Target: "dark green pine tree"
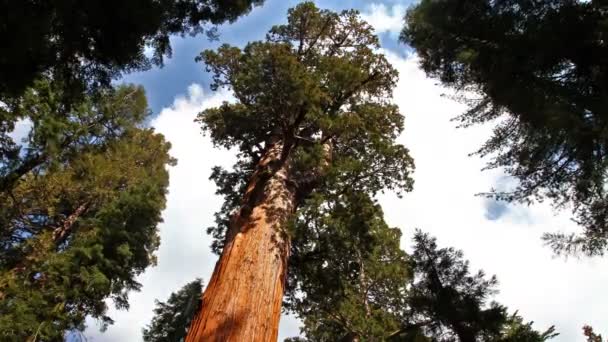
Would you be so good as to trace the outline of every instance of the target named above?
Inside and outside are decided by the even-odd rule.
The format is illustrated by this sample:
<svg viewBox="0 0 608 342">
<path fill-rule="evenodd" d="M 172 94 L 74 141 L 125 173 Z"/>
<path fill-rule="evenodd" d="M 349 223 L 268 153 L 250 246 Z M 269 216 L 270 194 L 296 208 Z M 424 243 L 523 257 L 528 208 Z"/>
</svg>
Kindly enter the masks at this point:
<svg viewBox="0 0 608 342">
<path fill-rule="evenodd" d="M 572 208 L 576 221 L 585 228 L 581 235 L 550 234 L 544 237 L 557 252 L 569 253 L 603 254 L 608 244 L 608 196 L 606 184 L 608 165 L 608 61 L 608 6 L 605 1 L 547 0 L 464 1 L 454 0 L 424 0 L 408 11 L 401 39 L 417 50 L 422 68 L 431 76 L 462 93 L 471 108 L 458 118 L 464 127 L 487 122 L 496 122 L 493 136 L 475 153 L 481 156 L 493 156 L 487 168 L 501 168 L 520 182 L 517 186 L 506 191 L 493 191 L 489 195 L 501 200 L 523 202 L 547 198 L 558 208 Z"/>
<path fill-rule="evenodd" d="M 303 216 L 301 223 L 307 226 L 311 237 L 303 247 L 295 248 L 292 260 L 307 266 L 292 268 L 286 307 L 303 320 L 302 337 L 287 339 L 292 342 L 319 341 L 472 342 L 543 342 L 557 335 L 552 327 L 543 332 L 537 331 L 518 314 L 508 315 L 506 307 L 490 300 L 496 292 L 496 277 L 486 278 L 483 272 L 470 273 L 467 261 L 463 259 L 462 253 L 452 248 L 438 248 L 434 239 L 420 232 L 416 232 L 414 251 L 409 257 L 399 249 L 399 230 L 391 229 L 384 223 L 381 210 L 371 202 L 355 197 L 349 197 L 355 201 L 341 203 L 332 208 L 323 209 L 324 215 L 313 214 L 313 221 Z M 364 263 L 358 262 L 352 254 L 363 256 Z"/>
<path fill-rule="evenodd" d="M 166 302 L 161 302 L 156 299 L 156 307 L 154 310 L 154 316 L 151 322 L 147 327 L 143 329 L 143 340 L 146 342 L 182 342 L 185 337 L 191 321 L 199 308 L 200 300 L 200 295 L 202 292 L 203 284 L 201 279 L 197 279 L 185 285 L 179 290 L 171 294 Z"/>
<path fill-rule="evenodd" d="M 527 341 L 531 342 L 544 341 L 555 336 L 553 327 L 542 333 L 533 330 L 530 323 L 524 323 L 523 319 L 516 314 L 508 316 L 506 307 L 489 299 L 496 294 L 497 281 L 495 276 L 487 278 L 482 270 L 471 275 L 468 261 L 463 259 L 463 252 L 452 248 L 438 248 L 436 240 L 418 230 L 414 237 L 414 250 L 410 257 L 410 261 L 413 272 L 412 283 L 407 295 L 406 303 L 404 331 L 419 330 L 434 341 Z"/>
<path fill-rule="evenodd" d="M 517 311 L 509 316 L 503 325 L 500 336 L 495 341 L 502 342 L 541 342 L 549 340 L 559 335 L 555 330 L 554 326 L 552 326 L 543 332 L 535 330 L 532 326 L 534 322 L 525 322 L 523 317 L 520 316 Z"/>
<path fill-rule="evenodd" d="M 261 4 L 264 0 L 143 0 L 137 1 L 103 0 L 75 1 L 64 0 L 46 1 L 25 0 L 21 1 L 3 1 L 0 5 L 0 11 L 3 15 L 0 26 L 0 40 L 3 44 L 3 52 L 0 58 L 0 100 L 5 101 L 7 97 L 17 96 L 35 80 L 51 72 L 55 79 L 60 79 L 79 89 L 85 86 L 109 85 L 110 80 L 124 72 L 147 69 L 153 64 L 162 65 L 163 58 L 171 55 L 170 36 L 178 34 L 195 34 L 205 31 L 211 35 L 215 34 L 214 25 L 233 21 L 250 10 L 255 5 Z M 152 48 L 152 57 L 145 56 L 146 47 Z"/>
<path fill-rule="evenodd" d="M 148 112 L 144 92 L 140 87 L 126 86 L 105 92 L 95 99 L 88 98 L 74 106 L 68 115 L 53 115 L 57 109 L 54 93 L 47 83 L 40 83 L 37 88 L 29 90 L 18 108 L 32 118 L 32 129 L 26 140 L 28 146 L 7 163 L 0 164 L 5 183 L 0 200 L 0 341 L 42 340 L 47 341 L 61 340 L 66 330 L 83 330 L 86 316 L 99 319 L 104 326 L 113 322 L 106 314 L 106 300 L 111 299 L 118 308 L 128 308 L 128 292 L 141 288 L 135 277 L 156 261 L 154 253 L 159 244 L 158 229 L 168 184 L 167 166 L 174 162 L 168 153 L 170 145 L 151 129 L 140 128 Z M 29 165 L 27 170 L 22 170 L 21 165 Z M 34 167 L 27 163 L 35 159 Z"/>
<path fill-rule="evenodd" d="M 489 297 L 496 292 L 497 281 L 495 277 L 486 278 L 484 272 L 480 271 L 475 274 L 470 274 L 468 261 L 463 260 L 463 253 L 452 248 L 438 249 L 435 239 L 417 230 L 414 239 L 414 250 L 410 258 L 411 265 L 416 276 L 408 295 L 407 302 L 411 317 L 415 322 L 411 325 L 421 329 L 431 336 L 437 337 L 444 336 L 443 340 L 475 341 L 482 336 L 497 336 L 506 317 L 506 308 L 494 302 L 488 303 Z"/>
<path fill-rule="evenodd" d="M 214 51 L 204 51 L 200 58 L 214 76 L 213 90 L 224 86 L 232 90 L 237 101 L 202 112 L 198 119 L 215 144 L 238 150 L 238 161 L 232 171 L 216 168 L 212 176 L 226 200 L 217 217 L 217 226 L 210 230 L 217 239 L 214 248 L 223 252 L 203 296 L 202 310 L 193 321 L 187 341 L 247 340 L 254 336 L 262 340 L 276 340 L 291 247 L 298 232 L 290 232 L 291 223 L 298 215 L 303 203 L 311 196 L 336 196 L 348 189 L 372 196 L 383 189 L 410 190 L 412 182 L 409 176 L 414 166 L 406 148 L 395 141 L 403 128 L 403 118 L 392 101 L 392 92 L 398 74 L 377 50 L 378 42 L 371 26 L 360 19 L 356 11 L 333 12 L 319 9 L 311 2 L 305 2 L 290 10 L 286 24 L 273 27 L 264 40 L 247 44 L 243 49 L 225 45 Z"/>
</svg>

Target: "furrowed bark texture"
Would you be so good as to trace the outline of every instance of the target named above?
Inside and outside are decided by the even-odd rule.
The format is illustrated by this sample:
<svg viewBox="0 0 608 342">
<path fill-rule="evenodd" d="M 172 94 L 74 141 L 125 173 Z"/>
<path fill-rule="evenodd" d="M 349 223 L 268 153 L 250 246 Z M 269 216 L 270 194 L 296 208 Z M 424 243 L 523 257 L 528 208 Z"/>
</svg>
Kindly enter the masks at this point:
<svg viewBox="0 0 608 342">
<path fill-rule="evenodd" d="M 276 143 L 270 146 L 260 162 L 249 183 L 245 193 L 242 207 L 232 220 L 231 225 L 222 254 L 216 265 L 211 279 L 203 295 L 201 309 L 193 319 L 185 342 L 246 341 L 277 341 L 278 330 L 290 245 L 289 237 L 284 231 L 285 224 L 295 209 L 295 190 L 289 179 L 288 149 L 284 148 L 283 144 Z"/>
</svg>

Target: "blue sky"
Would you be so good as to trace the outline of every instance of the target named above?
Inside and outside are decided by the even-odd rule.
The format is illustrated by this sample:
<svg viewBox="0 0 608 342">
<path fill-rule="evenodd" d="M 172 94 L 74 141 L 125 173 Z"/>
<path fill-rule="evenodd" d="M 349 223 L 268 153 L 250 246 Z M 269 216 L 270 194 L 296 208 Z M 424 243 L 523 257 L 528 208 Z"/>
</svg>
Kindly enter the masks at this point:
<svg viewBox="0 0 608 342">
<path fill-rule="evenodd" d="M 419 227 L 437 237 L 440 245 L 462 249 L 474 269 L 482 268 L 489 274 L 496 274 L 500 282 L 498 300 L 513 310 L 517 310 L 540 329 L 555 324 L 561 335 L 556 341 L 582 341 L 582 324 L 592 324 L 600 329 L 608 316 L 608 299 L 603 295 L 608 259 L 558 259 L 544 246 L 539 238 L 544 231 L 576 231 L 566 212 L 556 213 L 544 203 L 526 207 L 498 203 L 474 195 L 506 182 L 501 171 L 481 172 L 485 161 L 467 156 L 490 135 L 491 125 L 464 130 L 456 129 L 450 119 L 465 110 L 462 105 L 442 96 L 447 91 L 419 71 L 415 54 L 407 47 L 398 42 L 401 19 L 410 1 L 317 0 L 318 7 L 336 10 L 358 8 L 376 29 L 387 57 L 401 75 L 394 99 L 405 118 L 405 131 L 399 139 L 410 149 L 416 163 L 415 190 L 401 198 L 389 192 L 379 197 L 388 223 L 403 230 L 402 248 L 408 250 L 414 229 Z M 233 152 L 215 149 L 193 121 L 197 113 L 232 98 L 227 91 L 212 93 L 208 88 L 210 77 L 194 59 L 202 50 L 216 47 L 222 43 L 243 46 L 249 41 L 262 39 L 272 25 L 284 22 L 287 10 L 299 1 L 267 0 L 265 4 L 233 24 L 220 27 L 220 42 L 209 42 L 204 36 L 173 39 L 173 56 L 163 68 L 126 76 L 123 81 L 142 84 L 146 89 L 154 117 L 151 124 L 173 144 L 172 153 L 178 160 L 178 165 L 170 169 L 171 184 L 163 223 L 160 227 L 161 246 L 158 252 L 159 263 L 138 277 L 143 286 L 142 292 L 130 294 L 130 311 L 110 310 L 110 316 L 117 322 L 104 333 L 98 331 L 95 321 L 89 320 L 89 328 L 85 333 L 89 341 L 141 341 L 141 327 L 150 322 L 155 299 L 166 300 L 169 294 L 196 277 L 209 279 L 217 257 L 208 250 L 211 240 L 203 231 L 213 223 L 213 214 L 220 206 L 222 199 L 214 195 L 215 187 L 208 179 L 212 167 L 216 165 L 230 167 L 234 160 Z M 283 317 L 279 337 L 298 335 L 298 321 L 292 317 Z"/>
<path fill-rule="evenodd" d="M 210 75 L 204 71 L 204 64 L 194 62 L 195 57 L 202 51 L 206 49 L 213 49 L 224 43 L 242 47 L 250 41 L 261 40 L 272 26 L 286 21 L 286 11 L 300 1 L 288 0 L 267 0 L 264 6 L 256 7 L 251 13 L 232 24 L 227 24 L 219 27 L 220 37 L 219 41 L 210 42 L 205 35 L 181 37 L 177 36 L 172 39 L 173 54 L 171 59 L 167 60 L 164 68 L 156 68 L 148 71 L 126 75 L 122 81 L 141 84 L 146 88 L 151 107 L 154 113 L 159 113 L 162 108 L 171 104 L 175 96 L 181 93 L 192 83 L 198 83 L 207 88 L 210 81 Z M 317 1 L 319 7 L 337 11 L 347 9 L 355 8 L 363 10 L 369 8 L 371 3 L 365 0 L 325 1 Z M 393 49 L 403 54 L 409 49 L 398 42 L 394 34 L 383 32 L 380 36 L 383 47 Z M 401 6 L 407 6 L 409 1 L 398 2 L 389 0 L 373 2 L 377 4 L 384 4 L 390 8 L 397 3 Z"/>
</svg>

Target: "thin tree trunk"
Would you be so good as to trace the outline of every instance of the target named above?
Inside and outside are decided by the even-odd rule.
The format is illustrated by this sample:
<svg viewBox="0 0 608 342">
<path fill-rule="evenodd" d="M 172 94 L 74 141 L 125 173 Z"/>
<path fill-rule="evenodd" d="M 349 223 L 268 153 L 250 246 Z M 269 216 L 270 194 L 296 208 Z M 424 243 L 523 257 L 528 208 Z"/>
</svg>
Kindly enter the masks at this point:
<svg viewBox="0 0 608 342">
<path fill-rule="evenodd" d="M 289 149 L 280 143 L 274 143 L 267 149 L 251 179 L 245 194 L 243 204 L 239 212 L 232 220 L 226 243 L 211 279 L 202 297 L 201 309 L 193 319 L 185 342 L 244 341 L 276 341 L 288 261 L 290 246 L 289 238 L 284 230 L 286 222 L 295 211 L 295 190 L 289 178 Z"/>
<path fill-rule="evenodd" d="M 53 240 L 55 241 L 55 245 L 58 246 L 62 244 L 72 232 L 73 225 L 88 208 L 88 203 L 83 203 L 71 214 L 66 218 L 62 225 L 56 228 L 53 232 Z"/>
</svg>

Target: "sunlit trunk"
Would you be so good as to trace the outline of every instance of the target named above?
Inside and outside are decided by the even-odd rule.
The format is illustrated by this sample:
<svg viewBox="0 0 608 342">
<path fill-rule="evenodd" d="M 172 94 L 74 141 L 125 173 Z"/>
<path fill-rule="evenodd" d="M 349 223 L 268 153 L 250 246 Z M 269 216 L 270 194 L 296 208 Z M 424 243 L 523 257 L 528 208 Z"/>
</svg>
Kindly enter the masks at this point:
<svg viewBox="0 0 608 342">
<path fill-rule="evenodd" d="M 274 143 L 265 153 L 250 181 L 244 197 L 243 205 L 232 221 L 221 257 L 217 263 L 210 281 L 203 295 L 201 308 L 193 320 L 185 342 L 232 341 L 277 341 L 278 329 L 290 247 L 289 238 L 284 230 L 286 222 L 295 211 L 295 190 L 289 179 L 289 162 L 282 144 Z"/>
</svg>

